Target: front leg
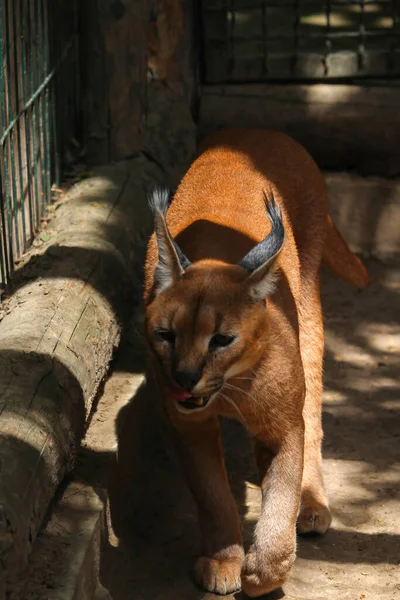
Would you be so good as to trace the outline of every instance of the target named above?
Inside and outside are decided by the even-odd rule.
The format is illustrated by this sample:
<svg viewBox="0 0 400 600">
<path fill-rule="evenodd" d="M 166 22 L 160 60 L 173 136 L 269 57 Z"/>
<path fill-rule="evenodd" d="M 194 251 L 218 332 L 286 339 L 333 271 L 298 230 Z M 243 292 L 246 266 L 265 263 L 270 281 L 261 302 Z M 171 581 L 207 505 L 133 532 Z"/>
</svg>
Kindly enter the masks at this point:
<svg viewBox="0 0 400 600">
<path fill-rule="evenodd" d="M 281 442 L 274 447 L 265 440 L 257 438 L 255 442 L 256 457 L 260 473 L 262 494 L 262 503 L 261 514 L 255 530 L 253 543 L 246 557 L 242 572 L 242 587 L 248 596 L 257 597 L 276 589 L 283 584 L 295 559 L 296 549 L 296 521 L 300 506 L 304 445 L 304 429 L 302 424 L 285 435 Z"/>
<path fill-rule="evenodd" d="M 197 505 L 202 539 L 202 556 L 197 559 L 195 566 L 195 576 L 197 583 L 210 592 L 221 594 L 233 593 L 241 588 L 241 569 L 244 557 L 238 512 L 230 488 L 225 467 L 218 419 L 213 417 L 204 422 L 190 423 L 181 423 L 174 428 L 174 435 L 183 470 Z"/>
</svg>

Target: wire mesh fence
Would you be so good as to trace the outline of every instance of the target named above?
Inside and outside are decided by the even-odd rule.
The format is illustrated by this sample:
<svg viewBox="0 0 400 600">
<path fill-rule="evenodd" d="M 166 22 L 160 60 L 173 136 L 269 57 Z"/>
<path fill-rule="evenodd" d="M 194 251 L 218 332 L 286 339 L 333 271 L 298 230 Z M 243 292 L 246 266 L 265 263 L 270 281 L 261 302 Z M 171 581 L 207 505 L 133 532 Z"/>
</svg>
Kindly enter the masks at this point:
<svg viewBox="0 0 400 600">
<path fill-rule="evenodd" d="M 247 0 L 203 0 L 202 8 L 203 22 L 203 43 L 205 58 L 205 78 L 208 83 L 225 82 L 287 80 L 327 80 L 376 77 L 386 78 L 400 76 L 400 0 L 394 0 Z"/>
<path fill-rule="evenodd" d="M 78 119 L 79 109 L 77 0 L 0 0 L 0 58 L 1 64 L 0 81 L 0 292 L 8 281 L 18 259 L 28 249 L 52 198 L 53 190 L 59 186 L 62 166 L 61 153 L 68 139 L 73 136 Z"/>
</svg>

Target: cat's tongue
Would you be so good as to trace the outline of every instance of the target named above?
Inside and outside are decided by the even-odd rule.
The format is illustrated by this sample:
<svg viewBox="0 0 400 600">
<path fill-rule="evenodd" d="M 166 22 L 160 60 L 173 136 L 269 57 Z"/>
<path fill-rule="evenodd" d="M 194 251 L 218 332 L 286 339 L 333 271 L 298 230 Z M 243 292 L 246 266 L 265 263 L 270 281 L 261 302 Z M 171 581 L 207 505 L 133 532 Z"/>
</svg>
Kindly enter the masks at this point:
<svg viewBox="0 0 400 600">
<path fill-rule="evenodd" d="M 171 391 L 170 395 L 172 399 L 178 402 L 182 402 L 192 396 L 190 393 L 185 390 L 181 388 L 175 388 Z"/>
</svg>

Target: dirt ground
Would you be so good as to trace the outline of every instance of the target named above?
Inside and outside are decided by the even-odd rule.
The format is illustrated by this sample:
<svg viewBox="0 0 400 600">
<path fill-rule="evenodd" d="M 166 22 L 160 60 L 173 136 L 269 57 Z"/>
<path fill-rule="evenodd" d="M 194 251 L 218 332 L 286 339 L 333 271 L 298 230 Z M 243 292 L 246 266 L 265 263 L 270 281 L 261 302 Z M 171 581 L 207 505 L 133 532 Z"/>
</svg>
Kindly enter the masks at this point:
<svg viewBox="0 0 400 600">
<path fill-rule="evenodd" d="M 326 273 L 323 278 L 323 299 L 326 327 L 326 346 L 324 412 L 324 473 L 333 513 L 332 527 L 324 537 L 299 538 L 297 559 L 287 584 L 268 598 L 294 600 L 394 600 L 400 597 L 400 379 L 400 264 L 385 264 L 375 258 L 367 261 L 374 282 L 361 294 Z M 104 540 L 101 565 L 101 581 L 113 600 L 211 600 L 218 597 L 199 590 L 191 579 L 192 557 L 199 552 L 199 537 L 194 505 L 180 472 L 154 392 L 142 385 L 144 360 L 140 337 L 131 332 L 119 353 L 85 440 L 76 475 L 100 488 L 109 482 L 109 508 L 108 537 Z M 231 484 L 242 516 L 245 542 L 249 543 L 259 510 L 259 487 L 246 435 L 239 424 L 227 421 L 223 426 L 227 462 Z M 115 430 L 119 433 L 117 453 Z M 228 596 L 239 600 L 243 595 Z"/>
</svg>

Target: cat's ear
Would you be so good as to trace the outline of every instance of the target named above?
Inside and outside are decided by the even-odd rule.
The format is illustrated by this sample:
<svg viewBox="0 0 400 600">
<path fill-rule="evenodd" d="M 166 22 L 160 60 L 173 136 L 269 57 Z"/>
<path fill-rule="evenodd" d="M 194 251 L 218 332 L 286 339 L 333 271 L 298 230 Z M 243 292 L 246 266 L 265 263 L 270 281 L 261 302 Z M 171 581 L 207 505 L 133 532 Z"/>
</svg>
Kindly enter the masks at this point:
<svg viewBox="0 0 400 600">
<path fill-rule="evenodd" d="M 277 259 L 284 243 L 284 230 L 281 212 L 275 201 L 274 197 L 271 190 L 270 199 L 264 194 L 267 213 L 272 226 L 270 233 L 258 244 L 250 250 L 248 254 L 239 262 L 239 266 L 243 267 L 249 274 L 246 283 L 250 293 L 255 298 L 261 300 L 274 292 L 277 276 Z"/>
<path fill-rule="evenodd" d="M 168 190 L 156 188 L 152 191 L 149 198 L 149 202 L 154 214 L 154 224 L 158 253 L 158 261 L 155 273 L 155 293 L 158 294 L 174 283 L 178 279 L 180 278 L 186 269 L 191 263 L 183 253 L 171 235 L 166 222 L 166 215 L 169 204 L 170 195 Z"/>
</svg>

